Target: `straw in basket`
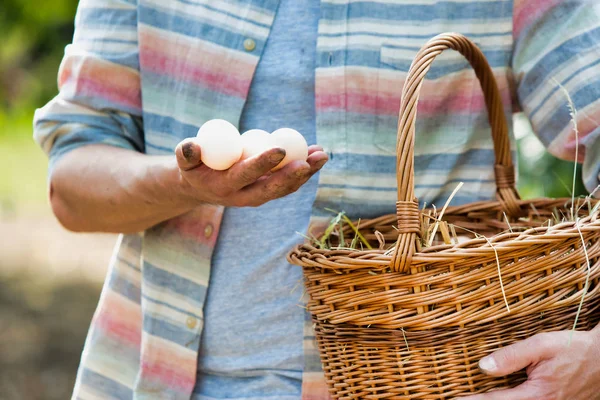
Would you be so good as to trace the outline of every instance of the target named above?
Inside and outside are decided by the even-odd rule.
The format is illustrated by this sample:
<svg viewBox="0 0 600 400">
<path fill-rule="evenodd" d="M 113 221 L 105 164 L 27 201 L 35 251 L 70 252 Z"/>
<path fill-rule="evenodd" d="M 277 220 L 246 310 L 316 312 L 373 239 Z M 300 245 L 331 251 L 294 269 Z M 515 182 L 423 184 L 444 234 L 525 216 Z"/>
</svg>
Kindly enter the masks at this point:
<svg viewBox="0 0 600 400">
<path fill-rule="evenodd" d="M 397 140 L 397 169 L 398 191 L 397 214 L 360 222 L 360 234 L 375 245 L 383 239 L 395 246 L 376 250 L 349 249 L 346 242 L 332 248 L 322 248 L 311 243 L 301 244 L 288 255 L 289 262 L 303 267 L 307 293 L 325 376 L 333 399 L 445 399 L 517 385 L 527 379 L 524 371 L 502 378 L 488 377 L 478 370 L 478 360 L 495 350 L 540 332 L 572 329 L 581 300 L 584 299 L 576 329 L 591 330 L 600 320 L 600 223 L 596 203 L 588 198 L 571 205 L 571 199 L 548 199 L 520 200 L 516 188 L 506 120 L 495 78 L 483 54 L 471 41 L 459 34 L 443 34 L 430 40 L 416 56 L 403 89 Z M 457 243 L 420 247 L 418 237 L 423 234 L 424 218 L 414 194 L 414 141 L 417 104 L 421 84 L 435 57 L 447 49 L 459 51 L 472 65 L 484 91 L 494 145 L 497 201 L 486 201 L 448 208 L 443 219 L 450 224 L 477 232 L 482 236 Z M 556 215 L 572 216 L 557 220 Z"/>
</svg>

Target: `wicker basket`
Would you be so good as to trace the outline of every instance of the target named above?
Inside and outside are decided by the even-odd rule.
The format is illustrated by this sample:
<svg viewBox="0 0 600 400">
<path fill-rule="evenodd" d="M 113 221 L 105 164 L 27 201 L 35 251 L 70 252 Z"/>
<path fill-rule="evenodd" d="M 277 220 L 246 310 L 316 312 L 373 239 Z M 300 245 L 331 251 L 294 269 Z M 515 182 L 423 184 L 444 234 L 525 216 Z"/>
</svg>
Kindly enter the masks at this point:
<svg viewBox="0 0 600 400">
<path fill-rule="evenodd" d="M 516 191 L 506 120 L 496 82 L 484 55 L 472 42 L 460 34 L 444 34 L 430 40 L 418 54 L 412 65 L 402 93 L 397 145 L 398 213 L 360 222 L 360 233 L 374 245 L 384 240 L 393 245 L 375 250 L 346 250 L 347 242 L 326 250 L 307 242 L 289 253 L 289 262 L 303 267 L 307 292 L 309 296 L 308 309 L 312 315 L 325 376 L 333 399 L 445 399 L 517 385 L 527 379 L 524 371 L 502 378 L 488 377 L 478 370 L 479 359 L 497 349 L 543 331 L 572 329 L 580 302 L 584 299 L 577 325 L 578 330 L 591 330 L 600 321 L 600 221 L 591 199 L 579 199 L 572 209 L 571 199 L 550 199 L 520 200 Z M 456 243 L 420 248 L 418 238 L 423 232 L 423 216 L 414 195 L 413 150 L 416 113 L 420 86 L 434 58 L 446 49 L 455 49 L 467 58 L 475 70 L 485 95 L 495 148 L 496 164 L 497 201 L 488 201 L 448 208 L 443 218 L 446 222 L 477 232 L 483 236 Z M 569 216 L 562 221 L 556 215 Z"/>
</svg>

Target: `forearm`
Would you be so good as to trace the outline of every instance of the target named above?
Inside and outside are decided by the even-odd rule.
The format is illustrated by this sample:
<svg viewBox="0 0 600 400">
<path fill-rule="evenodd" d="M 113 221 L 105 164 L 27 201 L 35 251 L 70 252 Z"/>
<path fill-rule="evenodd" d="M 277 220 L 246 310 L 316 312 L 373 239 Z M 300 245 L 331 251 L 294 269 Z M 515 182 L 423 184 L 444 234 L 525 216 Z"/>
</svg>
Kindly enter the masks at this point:
<svg viewBox="0 0 600 400">
<path fill-rule="evenodd" d="M 191 196 L 186 195 L 186 183 L 182 179 L 174 156 L 149 156 L 129 150 L 102 145 L 89 145 L 72 151 L 57 162 L 50 179 L 50 200 L 54 213 L 62 224 L 68 229 L 81 232 L 104 232 L 127 233 L 142 231 L 161 222 L 186 212 L 200 203 Z"/>
</svg>

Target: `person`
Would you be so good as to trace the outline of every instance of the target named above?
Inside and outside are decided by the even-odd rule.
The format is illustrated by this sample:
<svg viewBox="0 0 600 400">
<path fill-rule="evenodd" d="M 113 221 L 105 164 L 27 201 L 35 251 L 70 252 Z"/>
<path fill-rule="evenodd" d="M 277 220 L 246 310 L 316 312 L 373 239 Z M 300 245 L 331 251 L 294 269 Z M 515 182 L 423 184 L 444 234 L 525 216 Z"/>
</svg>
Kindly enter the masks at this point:
<svg viewBox="0 0 600 400">
<path fill-rule="evenodd" d="M 575 142 L 565 101 L 553 79 L 568 89 L 579 111 L 579 144 L 585 183 L 590 190 L 598 185 L 600 150 L 600 75 L 596 72 L 600 56 L 599 5 L 592 1 L 524 0 L 433 2 L 426 1 L 280 0 L 89 0 L 80 2 L 75 22 L 75 33 L 58 71 L 59 95 L 35 113 L 34 137 L 49 156 L 49 197 L 54 214 L 67 229 L 79 232 L 115 232 L 120 234 L 83 352 L 73 399 L 202 399 L 289 400 L 328 399 L 310 325 L 300 304 L 302 271 L 284 261 L 287 253 L 310 228 L 331 217 L 329 208 L 365 218 L 394 212 L 396 123 L 402 85 L 413 57 L 426 40 L 445 31 L 457 31 L 474 40 L 488 58 L 500 86 L 508 119 L 516 109 L 523 109 L 544 144 L 558 157 L 574 158 Z M 415 152 L 417 196 L 428 204 L 443 204 L 459 181 L 466 182 L 452 204 L 492 199 L 495 193 L 490 133 L 482 94 L 471 68 L 458 53 L 446 52 L 432 65 L 421 93 Z M 565 332 L 539 335 L 499 351 L 481 362 L 482 369 L 499 376 L 528 366 L 529 380 L 519 388 L 473 397 L 481 400 L 550 398 L 576 400 L 599 398 L 598 330 L 577 333 L 570 348 L 565 347 Z M 202 150 L 192 139 L 204 121 L 221 117 L 244 130 L 289 127 L 299 130 L 311 145 L 307 162 L 297 161 L 274 173 L 269 172 L 285 155 L 278 147 L 223 171 L 213 171 L 200 162 Z"/>
</svg>

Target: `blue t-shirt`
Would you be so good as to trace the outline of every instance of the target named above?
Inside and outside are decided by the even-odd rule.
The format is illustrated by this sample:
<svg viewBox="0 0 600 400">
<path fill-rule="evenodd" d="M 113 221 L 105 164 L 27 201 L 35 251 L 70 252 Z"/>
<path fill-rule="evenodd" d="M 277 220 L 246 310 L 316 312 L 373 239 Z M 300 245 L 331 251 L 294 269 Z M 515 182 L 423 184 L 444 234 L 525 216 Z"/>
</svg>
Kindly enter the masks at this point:
<svg viewBox="0 0 600 400">
<path fill-rule="evenodd" d="M 280 400 L 300 400 L 303 363 L 303 309 L 299 306 L 302 293 L 302 269 L 286 263 L 286 255 L 295 244 L 303 240 L 296 232 L 303 232 L 307 229 L 318 182 L 315 176 L 296 193 L 256 208 L 226 208 L 219 237 L 212 261 L 210 284 L 204 309 L 205 324 L 198 363 L 198 374 L 193 400 L 224 399 L 263 400 L 269 398 Z M 264 53 L 258 65 L 240 123 L 240 132 L 256 128 L 271 132 L 282 127 L 294 128 L 303 134 L 309 145 L 315 143 L 315 57 L 320 0 L 297 1 L 293 0 L 281 0 Z"/>
</svg>

